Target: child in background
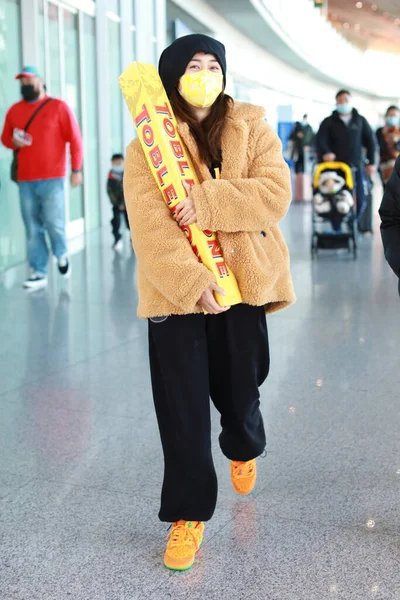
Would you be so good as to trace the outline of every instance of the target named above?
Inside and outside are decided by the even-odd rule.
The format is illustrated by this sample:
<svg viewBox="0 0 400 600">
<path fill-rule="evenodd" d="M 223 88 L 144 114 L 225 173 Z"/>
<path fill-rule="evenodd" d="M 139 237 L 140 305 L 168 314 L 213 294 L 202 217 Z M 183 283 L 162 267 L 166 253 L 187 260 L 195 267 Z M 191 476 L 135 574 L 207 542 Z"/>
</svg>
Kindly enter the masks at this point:
<svg viewBox="0 0 400 600">
<path fill-rule="evenodd" d="M 122 238 L 120 233 L 121 217 L 122 213 L 124 216 L 127 228 L 130 229 L 129 222 L 124 199 L 123 188 L 124 162 L 124 156 L 121 154 L 114 154 L 111 159 L 112 165 L 111 169 L 109 172 L 107 183 L 107 192 L 113 208 L 113 217 L 111 221 L 112 228 L 112 232 L 114 236 L 114 240 L 113 249 L 119 251 L 123 249 Z"/>
</svg>

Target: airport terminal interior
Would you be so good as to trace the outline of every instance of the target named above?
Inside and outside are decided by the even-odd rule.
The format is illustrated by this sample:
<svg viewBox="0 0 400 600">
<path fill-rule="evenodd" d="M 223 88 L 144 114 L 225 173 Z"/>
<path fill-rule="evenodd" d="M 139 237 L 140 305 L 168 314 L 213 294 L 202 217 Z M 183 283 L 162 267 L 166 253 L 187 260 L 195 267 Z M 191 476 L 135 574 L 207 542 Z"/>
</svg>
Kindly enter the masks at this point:
<svg viewBox="0 0 400 600">
<path fill-rule="evenodd" d="M 400 600 L 400 415 L 399 406 L 400 304 L 398 280 L 385 259 L 378 210 L 384 194 L 382 169 L 377 168 L 364 187 L 367 210 L 362 228 L 356 218 L 344 221 L 353 235 L 346 244 L 326 243 L 310 252 L 322 215 L 316 215 L 311 182 L 319 153 L 310 148 L 300 173 L 290 138 L 294 128 L 307 120 L 315 135 L 322 121 L 335 110 L 337 90 L 350 90 L 351 103 L 367 120 L 373 133 L 385 125 L 386 108 L 400 105 L 400 4 L 395 0 L 176 0 L 0 0 L 0 115 L 3 122 L 10 106 L 20 100 L 19 82 L 14 79 L 24 65 L 36 66 L 51 96 L 64 99 L 76 115 L 83 137 L 83 186 L 71 189 L 67 179 L 65 210 L 71 277 L 63 280 L 51 256 L 47 287 L 25 290 L 22 285 L 28 274 L 25 233 L 19 207 L 18 186 L 10 178 L 11 150 L 0 147 L 0 600 Z M 264 106 L 267 122 L 282 140 L 283 155 L 291 170 L 292 203 L 280 227 L 289 249 L 296 303 L 267 318 L 271 360 L 270 374 L 260 391 L 267 443 L 266 452 L 257 459 L 257 483 L 250 496 L 238 496 L 231 487 L 229 462 L 219 448 L 220 416 L 212 406 L 212 451 L 218 478 L 218 501 L 192 568 L 186 572 L 169 571 L 162 564 L 169 524 L 158 519 L 164 462 L 152 393 L 148 353 L 148 323 L 138 318 L 137 259 L 124 222 L 118 247 L 114 248 L 110 222 L 112 209 L 106 190 L 111 155 L 124 152 L 136 133 L 118 84 L 118 76 L 134 61 L 156 64 L 163 49 L 174 40 L 193 33 L 207 34 L 225 43 L 227 58 L 227 91 L 235 100 Z M 329 239 L 342 237 L 332 230 Z"/>
</svg>

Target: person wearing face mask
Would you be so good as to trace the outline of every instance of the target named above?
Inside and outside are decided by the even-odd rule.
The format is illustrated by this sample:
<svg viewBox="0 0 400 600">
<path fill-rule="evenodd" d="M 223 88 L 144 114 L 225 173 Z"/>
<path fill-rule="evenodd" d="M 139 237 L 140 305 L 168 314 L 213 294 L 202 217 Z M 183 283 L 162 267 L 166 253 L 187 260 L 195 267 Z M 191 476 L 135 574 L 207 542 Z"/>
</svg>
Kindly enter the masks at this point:
<svg viewBox="0 0 400 600">
<path fill-rule="evenodd" d="M 24 287 L 31 290 L 46 287 L 49 255 L 45 234 L 47 232 L 53 254 L 57 259 L 59 272 L 64 277 L 69 277 L 71 270 L 70 263 L 67 253 L 64 212 L 64 181 L 66 173 L 66 144 L 70 145 L 72 171 L 70 181 L 72 186 L 82 185 L 82 167 L 83 153 L 81 133 L 77 121 L 65 101 L 47 96 L 43 80 L 35 67 L 27 66 L 15 78 L 20 81 L 22 100 L 11 107 L 6 114 L 1 140 L 4 146 L 14 151 L 13 176 L 19 186 L 20 204 L 27 240 L 28 258 L 31 274 L 24 283 Z"/>
<path fill-rule="evenodd" d="M 295 163 L 295 174 L 294 197 L 296 201 L 306 201 L 311 200 L 312 189 L 311 172 L 311 156 L 310 152 L 314 139 L 314 134 L 312 129 L 308 122 L 308 117 L 305 113 L 301 122 L 296 122 L 290 138 L 290 145 L 292 149 L 291 158 Z"/>
<path fill-rule="evenodd" d="M 384 186 L 386 186 L 395 164 L 396 159 L 400 154 L 400 110 L 397 106 L 391 105 L 387 110 L 385 117 L 385 126 L 378 129 L 376 133 L 380 152 L 380 160 L 379 169 L 382 180 Z"/>
<path fill-rule="evenodd" d="M 334 161 L 343 162 L 354 168 L 355 172 L 357 207 L 357 215 L 359 222 L 367 206 L 366 185 L 366 175 L 370 178 L 375 171 L 375 136 L 367 120 L 353 107 L 351 93 L 346 90 L 340 90 L 336 96 L 336 110 L 321 123 L 316 139 L 318 158 L 319 162 Z M 366 155 L 366 165 L 364 158 L 364 151 Z"/>
<path fill-rule="evenodd" d="M 259 389 L 269 372 L 269 346 L 265 313 L 273 313 L 290 305 L 294 300 L 288 250 L 278 226 L 289 208 L 291 197 L 289 170 L 283 158 L 280 140 L 264 119 L 265 110 L 250 104 L 235 102 L 225 93 L 226 75 L 225 48 L 221 43 L 205 35 L 193 34 L 178 39 L 161 54 L 159 72 L 176 118 L 178 131 L 193 164 L 200 183 L 186 188 L 187 196 L 177 207 L 175 221 L 154 179 L 138 138 L 128 146 L 124 177 L 125 200 L 131 225 L 133 245 L 137 256 L 139 316 L 148 319 L 150 365 L 154 400 L 164 455 L 165 467 L 159 519 L 172 524 L 163 563 L 170 569 L 183 570 L 190 568 L 203 539 L 204 525 L 213 515 L 217 498 L 217 480 L 211 451 L 210 398 L 221 415 L 220 448 L 230 463 L 231 481 L 236 494 L 251 493 L 256 480 L 256 459 L 265 449 L 266 441 L 262 415 L 260 411 Z M 224 295 L 212 273 L 198 261 L 180 227 L 194 223 L 202 230 L 217 231 L 224 258 L 238 281 L 243 303 L 232 307 L 219 305 L 214 295 L 217 291 Z"/>
<path fill-rule="evenodd" d="M 314 133 L 308 121 L 308 115 L 304 113 L 302 121 L 298 121 L 296 122 L 292 133 L 290 139 L 293 143 L 293 150 L 292 159 L 295 160 L 295 174 L 303 174 L 305 171 L 304 153 L 312 149 L 314 138 Z"/>
</svg>

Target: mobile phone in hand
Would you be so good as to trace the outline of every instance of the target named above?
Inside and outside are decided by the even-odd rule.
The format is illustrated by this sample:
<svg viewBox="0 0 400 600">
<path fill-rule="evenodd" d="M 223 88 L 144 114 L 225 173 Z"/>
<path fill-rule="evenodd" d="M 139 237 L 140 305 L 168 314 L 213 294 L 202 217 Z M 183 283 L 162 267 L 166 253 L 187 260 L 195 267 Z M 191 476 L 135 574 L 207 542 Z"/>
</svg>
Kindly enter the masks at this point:
<svg viewBox="0 0 400 600">
<path fill-rule="evenodd" d="M 25 131 L 21 129 L 15 128 L 13 131 L 13 138 L 17 141 L 23 143 L 28 146 L 32 146 L 32 139 L 33 139 L 31 135 Z"/>
</svg>

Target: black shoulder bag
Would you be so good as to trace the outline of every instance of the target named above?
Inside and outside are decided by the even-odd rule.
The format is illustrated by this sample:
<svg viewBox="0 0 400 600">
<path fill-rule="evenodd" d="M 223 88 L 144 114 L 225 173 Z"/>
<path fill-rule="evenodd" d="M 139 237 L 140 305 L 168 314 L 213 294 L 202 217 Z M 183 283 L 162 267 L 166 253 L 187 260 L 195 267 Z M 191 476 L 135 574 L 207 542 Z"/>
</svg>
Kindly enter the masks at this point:
<svg viewBox="0 0 400 600">
<path fill-rule="evenodd" d="M 10 173 L 12 181 L 17 182 L 18 153 L 19 150 L 13 150 L 13 159 L 11 165 L 11 173 Z M 52 98 L 47 98 L 34 112 L 29 119 L 23 130 L 26 132 L 35 118 L 39 112 L 45 105 L 49 103 Z"/>
</svg>

